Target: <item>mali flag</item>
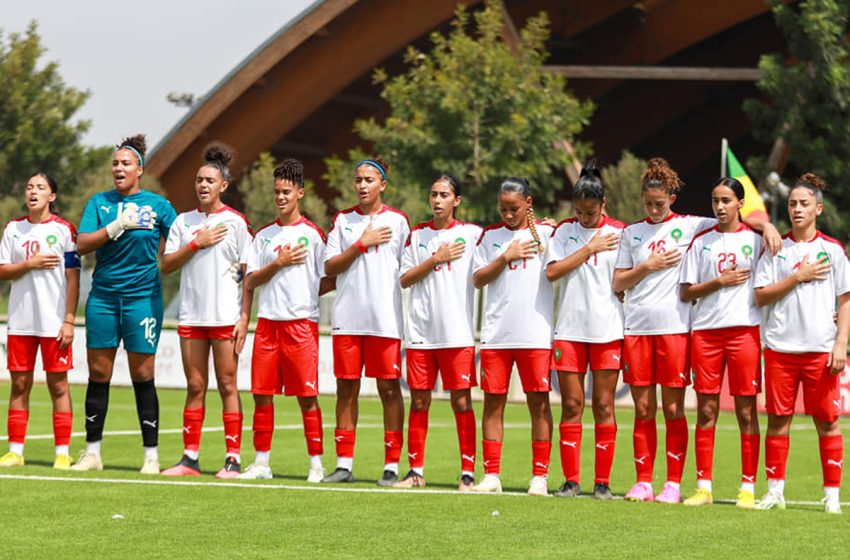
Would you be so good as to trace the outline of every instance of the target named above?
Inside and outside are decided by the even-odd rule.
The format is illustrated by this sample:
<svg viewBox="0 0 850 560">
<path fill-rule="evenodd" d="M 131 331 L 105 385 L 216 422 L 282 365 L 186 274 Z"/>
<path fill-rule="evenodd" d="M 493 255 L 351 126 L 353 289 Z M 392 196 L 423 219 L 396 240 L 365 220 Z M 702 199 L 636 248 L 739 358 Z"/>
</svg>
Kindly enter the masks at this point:
<svg viewBox="0 0 850 560">
<path fill-rule="evenodd" d="M 765 206 L 760 194 L 742 166 L 731 150 L 726 146 L 726 157 L 728 172 L 728 176 L 737 179 L 744 186 L 745 196 L 744 206 L 741 211 L 742 217 L 746 218 L 751 216 L 769 221 L 769 217 Z"/>
</svg>

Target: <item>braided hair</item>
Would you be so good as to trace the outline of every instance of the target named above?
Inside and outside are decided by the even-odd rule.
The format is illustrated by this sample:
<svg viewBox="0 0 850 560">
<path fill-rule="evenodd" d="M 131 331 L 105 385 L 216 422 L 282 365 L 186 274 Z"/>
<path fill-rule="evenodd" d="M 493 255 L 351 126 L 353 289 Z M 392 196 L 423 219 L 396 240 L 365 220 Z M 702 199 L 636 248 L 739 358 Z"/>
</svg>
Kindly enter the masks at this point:
<svg viewBox="0 0 850 560">
<path fill-rule="evenodd" d="M 529 182 L 526 178 L 516 177 L 509 177 L 500 185 L 500 193 L 508 193 L 519 194 L 526 199 L 530 197 L 530 186 Z M 537 244 L 539 253 L 544 251 L 544 247 L 536 227 L 536 217 L 532 206 L 530 203 L 526 210 L 526 219 L 527 225 L 533 238 Z"/>
</svg>

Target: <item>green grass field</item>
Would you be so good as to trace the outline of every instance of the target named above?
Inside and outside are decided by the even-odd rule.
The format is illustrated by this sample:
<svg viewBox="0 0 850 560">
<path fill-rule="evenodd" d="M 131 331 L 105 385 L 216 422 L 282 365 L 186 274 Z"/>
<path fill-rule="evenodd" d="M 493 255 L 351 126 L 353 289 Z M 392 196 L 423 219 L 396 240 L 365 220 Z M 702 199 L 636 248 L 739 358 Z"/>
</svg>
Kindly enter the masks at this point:
<svg viewBox="0 0 850 560">
<path fill-rule="evenodd" d="M 717 558 L 721 553 L 773 560 L 805 554 L 844 558 L 850 532 L 850 516 L 828 516 L 815 504 L 821 496 L 817 438 L 808 418 L 799 417 L 793 430 L 786 499 L 798 502 L 783 512 L 739 511 L 732 505 L 739 481 L 738 433 L 732 414 L 726 414 L 718 427 L 715 466 L 715 499 L 725 501 L 705 508 L 573 499 L 525 497 L 531 462 L 527 412 L 523 405 L 509 405 L 502 471 L 505 495 L 455 494 L 459 463 L 453 417 L 447 402 L 433 403 L 426 459 L 427 489 L 391 492 L 374 486 L 383 462 L 380 402 L 369 398 L 362 401 L 354 473 L 359 483 L 335 487 L 309 485 L 304 481 L 308 467 L 299 411 L 293 399 L 278 399 L 272 458 L 275 480 L 232 484 L 216 481 L 212 475 L 222 464 L 224 449 L 218 397 L 210 394 L 201 451 L 202 477 L 178 480 L 138 475 L 142 454 L 132 390 L 113 387 L 103 447 L 104 472 L 72 474 L 54 471 L 49 399 L 44 385 L 34 387 L 26 453 L 27 467 L 0 471 L 0 495 L 5 513 L 0 526 L 0 557 L 16 558 L 57 556 L 111 558 L 235 558 L 248 557 L 319 558 L 554 558 L 593 557 Z M 176 461 L 181 453 L 182 391 L 161 390 L 160 454 L 163 468 Z M 635 480 L 631 456 L 631 418 L 629 410 L 618 410 L 620 430 L 611 488 L 621 496 Z M 325 428 L 325 468 L 333 469 L 333 399 L 322 398 Z M 75 415 L 72 455 L 82 450 L 84 387 L 73 387 Z M 585 430 L 582 472 L 584 490 L 593 489 L 593 430 Z M 688 494 L 695 485 L 692 441 L 682 492 Z M 563 483 L 555 445 L 550 476 L 550 491 Z M 665 469 L 662 446 L 656 464 L 655 488 L 660 491 Z M 8 384 L 0 384 L 2 428 L 5 435 Z M 253 459 L 250 432 L 244 432 L 243 466 Z M 251 425 L 251 396 L 243 395 L 247 425 Z M 757 495 L 766 490 L 764 480 L 759 480 Z"/>
</svg>

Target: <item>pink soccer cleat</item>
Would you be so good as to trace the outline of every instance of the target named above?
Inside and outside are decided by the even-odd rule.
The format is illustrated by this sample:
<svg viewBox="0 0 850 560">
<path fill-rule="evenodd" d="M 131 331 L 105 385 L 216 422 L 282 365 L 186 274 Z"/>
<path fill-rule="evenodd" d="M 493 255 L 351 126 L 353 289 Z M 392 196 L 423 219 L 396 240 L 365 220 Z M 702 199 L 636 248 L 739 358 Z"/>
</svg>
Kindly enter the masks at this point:
<svg viewBox="0 0 850 560">
<path fill-rule="evenodd" d="M 239 477 L 241 470 L 240 463 L 232 456 L 227 456 L 225 462 L 224 467 L 216 473 L 215 478 L 220 479 L 227 479 Z"/>
<path fill-rule="evenodd" d="M 628 501 L 639 502 L 643 501 L 650 502 L 655 499 L 652 487 L 650 483 L 642 482 L 637 482 L 625 495 L 624 499 Z"/>
<path fill-rule="evenodd" d="M 671 504 L 679 504 L 681 499 L 679 487 L 673 483 L 669 482 L 666 482 L 662 491 L 655 499 L 657 502 Z"/>
<path fill-rule="evenodd" d="M 178 463 L 160 473 L 164 476 L 200 476 L 201 472 L 200 473 L 199 461 L 196 459 L 192 459 L 184 455 Z"/>
</svg>

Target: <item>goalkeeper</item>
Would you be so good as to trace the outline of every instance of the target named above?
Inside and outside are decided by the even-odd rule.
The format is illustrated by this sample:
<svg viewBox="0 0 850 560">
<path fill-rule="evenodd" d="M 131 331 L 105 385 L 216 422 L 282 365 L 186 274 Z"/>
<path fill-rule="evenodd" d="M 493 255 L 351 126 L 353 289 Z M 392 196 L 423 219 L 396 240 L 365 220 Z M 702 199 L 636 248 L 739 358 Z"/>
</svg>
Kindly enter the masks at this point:
<svg viewBox="0 0 850 560">
<path fill-rule="evenodd" d="M 166 198 L 141 189 L 140 181 L 144 171 L 146 144 L 144 135 L 136 135 L 121 142 L 113 153 L 112 166 L 114 190 L 95 194 L 85 208 L 79 229 L 78 250 L 84 255 L 95 251 L 96 259 L 91 291 L 86 304 L 86 337 L 89 377 L 85 403 L 86 449 L 71 469 L 79 471 L 102 470 L 101 443 L 109 396 L 109 387 L 118 345 L 123 340 L 133 384 L 144 449 L 142 474 L 159 474 L 158 445 L 159 407 L 154 382 L 154 365 L 163 314 L 163 304 L 157 260 L 161 245 L 176 217 L 176 212 Z"/>
</svg>

